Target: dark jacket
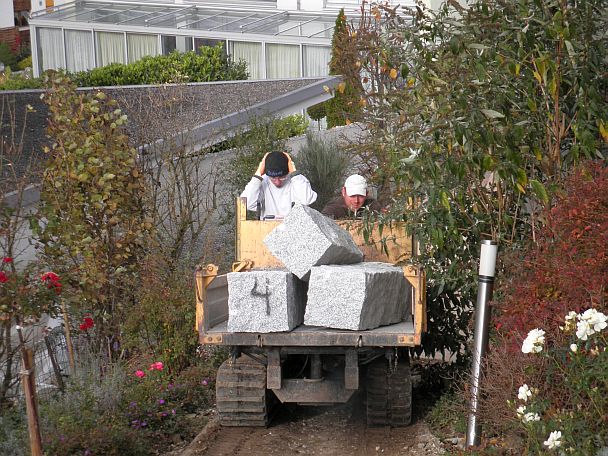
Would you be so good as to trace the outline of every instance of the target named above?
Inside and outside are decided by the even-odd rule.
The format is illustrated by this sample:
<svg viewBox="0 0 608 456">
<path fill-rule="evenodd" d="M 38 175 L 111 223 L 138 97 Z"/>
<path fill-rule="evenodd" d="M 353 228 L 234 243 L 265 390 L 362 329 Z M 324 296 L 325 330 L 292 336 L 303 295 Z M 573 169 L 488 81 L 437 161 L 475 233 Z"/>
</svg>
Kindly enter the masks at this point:
<svg viewBox="0 0 608 456">
<path fill-rule="evenodd" d="M 336 219 L 354 218 L 365 210 L 379 212 L 382 208 L 379 202 L 374 199 L 366 199 L 362 207 L 355 213 L 347 207 L 342 196 L 338 196 L 328 202 L 322 210 L 321 213 L 331 218 Z"/>
</svg>

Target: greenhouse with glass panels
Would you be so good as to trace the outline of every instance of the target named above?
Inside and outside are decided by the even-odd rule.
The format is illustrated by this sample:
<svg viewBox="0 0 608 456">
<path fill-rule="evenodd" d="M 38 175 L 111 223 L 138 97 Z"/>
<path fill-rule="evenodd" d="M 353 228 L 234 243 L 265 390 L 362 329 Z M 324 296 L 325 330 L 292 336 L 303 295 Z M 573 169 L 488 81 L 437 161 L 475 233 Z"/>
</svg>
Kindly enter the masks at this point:
<svg viewBox="0 0 608 456">
<path fill-rule="evenodd" d="M 271 79 L 327 76 L 331 51 L 331 42 L 336 14 L 295 11 L 281 11 L 271 8 L 241 6 L 237 8 L 198 5 L 137 3 L 132 1 L 116 2 L 76 1 L 33 13 L 30 23 L 34 74 L 38 75 L 48 69 L 65 69 L 70 72 L 78 72 L 115 63 L 130 63 L 147 56 L 171 53 L 176 50 L 183 52 L 197 49 L 201 46 L 222 43 L 228 54 L 236 61 L 243 60 L 247 63 L 250 79 Z"/>
</svg>

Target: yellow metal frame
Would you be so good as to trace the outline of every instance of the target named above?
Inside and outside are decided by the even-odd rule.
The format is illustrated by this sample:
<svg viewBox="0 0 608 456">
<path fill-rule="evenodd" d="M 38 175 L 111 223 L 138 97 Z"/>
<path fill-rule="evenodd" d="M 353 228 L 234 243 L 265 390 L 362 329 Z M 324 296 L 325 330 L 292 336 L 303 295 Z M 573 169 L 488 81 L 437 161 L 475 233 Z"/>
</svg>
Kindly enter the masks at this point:
<svg viewBox="0 0 608 456">
<path fill-rule="evenodd" d="M 396 264 L 404 262 L 411 257 L 415 245 L 412 236 L 407 236 L 404 223 L 394 223 L 390 226 L 373 226 L 366 240 L 363 234 L 363 222 L 354 220 L 336 222 L 350 232 L 355 242 L 365 254 L 365 261 L 378 261 Z M 238 198 L 236 208 L 236 261 L 232 266 L 233 273 L 254 268 L 283 267 L 282 263 L 269 252 L 262 240 L 282 221 L 262 221 L 246 219 L 247 210 L 244 198 Z M 427 330 L 426 313 L 426 279 L 423 269 L 413 266 L 402 266 L 404 275 L 414 289 L 413 303 L 414 335 L 406 334 L 399 338 L 399 343 L 410 346 L 421 344 L 421 334 Z M 196 331 L 204 327 L 205 290 L 217 275 L 219 269 L 214 264 L 198 267 L 196 274 L 196 296 L 197 300 L 196 317 Z M 206 341 L 213 343 L 221 343 L 221 337 L 219 341 Z"/>
</svg>

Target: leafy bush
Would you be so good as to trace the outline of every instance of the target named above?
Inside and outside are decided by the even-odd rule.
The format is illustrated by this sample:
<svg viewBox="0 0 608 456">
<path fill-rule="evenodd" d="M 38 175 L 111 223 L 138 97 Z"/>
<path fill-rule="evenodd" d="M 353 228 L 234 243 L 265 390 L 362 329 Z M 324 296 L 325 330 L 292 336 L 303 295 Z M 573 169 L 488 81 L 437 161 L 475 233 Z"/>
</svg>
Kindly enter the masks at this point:
<svg viewBox="0 0 608 456">
<path fill-rule="evenodd" d="M 411 19 L 398 18 L 390 8 L 372 4 L 364 9 L 356 30 L 351 31 L 358 37 L 361 70 L 369 79 L 362 116 L 369 134 L 354 147 L 361 162 L 371 170 L 382 197 L 394 197 L 393 218 L 407 221 L 422 248 L 418 259 L 428 275 L 428 331 L 423 337 L 423 348 L 428 354 L 443 350 L 463 354 L 470 329 L 468 323 L 475 298 L 479 240 L 490 238 L 501 244 L 501 254 L 526 242 L 539 223 L 536 208 L 548 204 L 553 191 L 558 190 L 568 169 L 585 157 L 607 157 L 606 124 L 608 106 L 605 102 L 607 66 L 602 31 L 606 29 L 608 16 L 595 13 L 603 8 L 602 0 L 588 0 L 574 8 L 568 3 L 523 0 L 518 2 L 473 2 L 458 11 L 458 20 L 454 20 L 457 2 L 446 2 L 440 10 L 411 9 Z"/>
<path fill-rule="evenodd" d="M 33 224 L 44 258 L 63 278 L 68 291 L 66 295 L 75 312 L 90 312 L 96 323 L 95 339 L 98 347 L 111 346 L 116 352 L 120 350 L 120 326 L 130 306 L 134 305 L 134 287 L 137 283 L 146 242 L 153 227 L 151 221 L 145 217 L 142 201 L 145 189 L 145 183 L 137 161 L 137 151 L 129 145 L 125 127 L 127 116 L 102 91 L 92 94 L 78 93 L 65 76 L 57 73 L 44 97 L 49 107 L 49 124 L 48 133 L 53 145 L 47 150 L 49 157 L 42 182 L 38 223 Z"/>
<path fill-rule="evenodd" d="M 0 42 L 0 60 L 5 66 L 5 68 L 16 69 L 17 58 L 8 45 L 4 42 Z"/>
<path fill-rule="evenodd" d="M 509 256 L 505 271 L 496 291 L 497 304 L 493 322 L 497 329 L 488 358 L 487 370 L 482 386 L 485 394 L 482 404 L 483 421 L 490 423 L 499 432 L 511 432 L 518 429 L 520 424 L 513 407 L 507 407 L 507 400 L 513 401 L 516 388 L 524 383 L 539 390 L 535 397 L 540 401 L 536 406 L 535 413 L 544 412 L 543 419 L 559 417 L 562 421 L 561 431 L 576 432 L 587 437 L 594 427 L 594 416 L 588 412 L 583 393 L 592 395 L 594 386 L 607 395 L 605 377 L 598 379 L 598 369 L 606 369 L 606 359 L 591 353 L 593 346 L 587 346 L 559 329 L 567 326 L 563 318 L 571 311 L 579 313 L 586 309 L 593 308 L 603 313 L 608 313 L 608 248 L 608 170 L 603 163 L 586 162 L 574 171 L 565 182 L 565 190 L 558 195 L 555 205 L 541 214 L 547 225 L 537 234 L 537 242 Z M 523 337 L 533 328 L 543 328 L 549 353 L 532 357 L 521 352 Z M 600 401 L 601 411 L 606 417 L 608 404 Z M 573 342 L 577 343 L 578 350 L 575 354 L 567 347 Z M 538 438 L 547 438 L 548 432 L 539 428 Z M 561 409 L 574 415 L 562 416 Z M 601 347 L 606 340 L 596 342 Z"/>
<path fill-rule="evenodd" d="M 18 62 L 17 66 L 19 70 L 24 70 L 27 68 L 33 68 L 32 57 L 31 55 L 23 59 Z"/>
<path fill-rule="evenodd" d="M 125 336 L 125 345 L 132 350 L 141 350 L 146 353 L 153 353 L 158 359 L 162 359 L 171 371 L 178 372 L 190 365 L 196 357 L 196 352 L 198 345 L 198 334 L 192 330 L 195 319 L 195 307 L 193 303 L 193 276 L 190 270 L 179 268 L 175 270 L 165 266 L 163 259 L 148 257 L 144 263 L 141 286 L 137 290 L 137 298 L 138 304 L 127 314 L 123 328 Z"/>
<path fill-rule="evenodd" d="M 44 449 L 48 454 L 59 455 L 85 454 L 132 455 L 146 455 L 163 453 L 176 439 L 190 440 L 205 422 L 198 418 L 194 423 L 189 415 L 210 408 L 214 401 L 214 380 L 217 367 L 210 359 L 193 358 L 193 365 L 178 374 L 170 374 L 162 362 L 147 362 L 142 359 L 132 360 L 129 364 L 118 362 L 99 368 L 106 363 L 98 356 L 89 353 L 81 359 L 66 385 L 65 393 L 40 403 L 40 411 Z M 14 426 L 26 439 L 28 434 L 23 432 L 24 420 Z"/>
<path fill-rule="evenodd" d="M 349 162 L 347 155 L 340 149 L 336 142 L 332 141 L 323 141 L 312 133 L 308 132 L 306 136 L 306 143 L 299 152 L 297 158 L 298 166 L 298 170 L 310 180 L 312 188 L 317 192 L 318 196 L 316 201 L 312 206 L 320 211 L 330 199 L 336 195 L 337 190 L 341 188 Z"/>
<path fill-rule="evenodd" d="M 310 118 L 316 121 L 319 121 L 325 117 L 326 117 L 326 102 L 322 102 L 314 105 L 307 108 L 307 113 Z"/>
<path fill-rule="evenodd" d="M 566 454 L 581 455 L 599 454 L 599 450 L 608 446 L 608 354 L 607 316 L 591 307 L 583 313 L 569 312 L 562 321 L 562 334 L 547 333 L 539 328 L 531 330 L 521 346 L 521 351 L 529 358 L 534 357 L 543 359 L 530 364 L 526 372 L 528 380 L 518 388 L 517 398 L 508 401 L 519 421 L 520 428 L 526 435 L 525 446 L 529 455 L 559 449 Z"/>
<path fill-rule="evenodd" d="M 0 455 L 22 456 L 26 456 L 30 454 L 29 447 L 26 411 L 21 407 L 8 408 L 0 409 Z"/>
<path fill-rule="evenodd" d="M 15 90 L 36 89 L 43 88 L 43 78 L 35 78 L 22 74 L 15 74 L 9 69 L 5 69 L 4 73 L 0 73 L 0 90 Z"/>
<path fill-rule="evenodd" d="M 347 19 L 343 7 L 339 12 L 335 22 L 334 32 L 332 38 L 332 52 L 329 64 L 329 74 L 334 75 L 342 75 L 343 80 L 338 86 L 333 98 L 324 103 L 324 114 L 326 115 L 328 128 L 339 126 L 358 120 L 362 105 L 359 102 L 363 93 L 363 88 L 361 82 L 359 59 L 359 51 L 356 44 L 356 35 L 352 34 L 347 23 Z"/>
<path fill-rule="evenodd" d="M 504 297 L 499 304 L 500 314 L 495 317 L 496 325 L 505 336 L 516 336 L 531 326 L 555 329 L 562 325 L 561 317 L 571 310 L 578 311 L 592 306 L 603 312 L 608 310 L 608 216 L 608 170 L 603 163 L 588 162 L 576 169 L 566 181 L 564 193 L 556 195 L 557 203 L 543 215 L 545 225 L 538 234 L 538 243 L 514 258 L 505 275 L 510 279 L 496 291 Z"/>
<path fill-rule="evenodd" d="M 222 44 L 213 47 L 201 46 L 198 53 L 193 51 L 182 53 L 175 51 L 168 55 L 147 56 L 138 61 L 128 64 L 115 63 L 88 71 L 76 73 L 72 77 L 76 84 L 81 87 L 152 84 L 188 82 L 199 82 L 237 80 L 247 79 L 246 66 L 244 62 L 232 62 L 224 53 Z"/>
</svg>

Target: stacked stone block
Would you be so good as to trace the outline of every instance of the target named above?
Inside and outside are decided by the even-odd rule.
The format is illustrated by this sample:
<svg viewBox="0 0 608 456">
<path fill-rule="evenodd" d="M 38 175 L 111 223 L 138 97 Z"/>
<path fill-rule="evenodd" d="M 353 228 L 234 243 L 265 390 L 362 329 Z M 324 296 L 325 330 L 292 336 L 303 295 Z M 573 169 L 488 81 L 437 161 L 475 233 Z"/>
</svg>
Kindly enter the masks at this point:
<svg viewBox="0 0 608 456">
<path fill-rule="evenodd" d="M 311 268 L 304 324 L 308 325 L 353 330 L 365 330 L 402 321 L 406 315 L 411 315 L 411 286 L 404 276 L 400 268 L 384 263 L 369 262 L 350 265 L 328 265 Z"/>
<path fill-rule="evenodd" d="M 265 237 L 264 242 L 270 252 L 284 264 L 288 270 L 301 279 L 307 280 L 312 267 L 322 265 L 360 263 L 363 259 L 363 254 L 354 242 L 350 234 L 339 226 L 332 220 L 313 209 L 302 205 L 296 205 L 285 218 L 284 223 L 278 226 Z"/>
<path fill-rule="evenodd" d="M 231 332 L 273 332 L 290 331 L 302 323 L 303 319 L 306 296 L 306 285 L 289 272 L 280 270 L 257 270 L 245 272 L 236 272 L 227 274 L 229 296 L 228 300 L 229 314 L 227 330 Z"/>
</svg>

